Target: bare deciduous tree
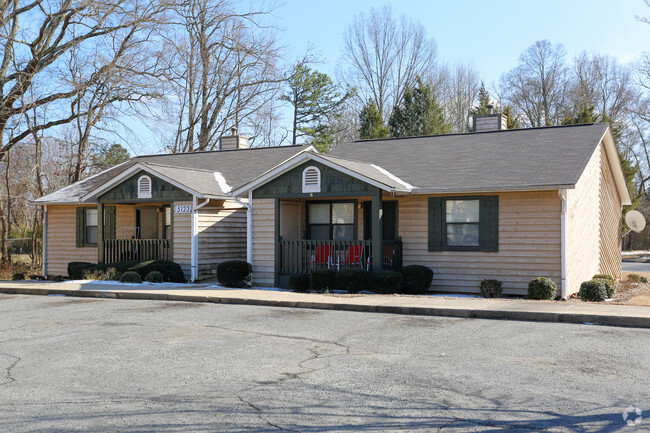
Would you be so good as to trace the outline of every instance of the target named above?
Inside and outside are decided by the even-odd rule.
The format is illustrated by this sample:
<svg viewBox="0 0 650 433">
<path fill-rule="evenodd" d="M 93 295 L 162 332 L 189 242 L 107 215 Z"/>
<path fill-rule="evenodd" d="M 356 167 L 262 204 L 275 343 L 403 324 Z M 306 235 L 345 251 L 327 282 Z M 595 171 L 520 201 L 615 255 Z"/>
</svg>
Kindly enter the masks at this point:
<svg viewBox="0 0 650 433">
<path fill-rule="evenodd" d="M 451 123 L 453 133 L 462 133 L 467 132 L 470 125 L 471 112 L 476 102 L 480 85 L 480 81 L 477 70 L 469 65 L 458 64 L 452 70 L 447 72 L 442 91 L 438 93 L 440 95 L 447 119 Z"/>
<path fill-rule="evenodd" d="M 275 35 L 275 29 L 263 24 L 270 11 L 257 11 L 237 12 L 236 3 L 227 0 L 192 0 L 180 4 L 175 10 L 179 22 L 165 28 L 165 37 L 170 49 L 168 54 L 173 66 L 166 80 L 173 95 L 169 100 L 168 112 L 175 118 L 176 126 L 170 149 L 174 152 L 186 152 L 210 150 L 218 146 L 218 141 L 224 131 L 244 125 L 270 101 L 277 98 L 279 84 L 283 79 L 277 67 L 279 50 Z"/>
<path fill-rule="evenodd" d="M 567 68 L 564 63 L 565 51 L 561 44 L 553 46 L 548 40 L 538 41 L 524 52 L 520 57 L 518 66 L 501 76 L 500 85 L 503 99 L 506 104 L 511 104 L 525 115 L 524 123 L 530 126 L 535 127 L 556 125 L 560 123 L 564 113 L 567 83 Z"/>
<path fill-rule="evenodd" d="M 400 101 L 407 86 L 413 86 L 418 76 L 427 81 L 429 73 L 436 68 L 437 50 L 435 41 L 427 37 L 425 28 L 422 24 L 405 16 L 395 19 L 389 5 L 385 5 L 379 9 L 371 8 L 369 15 L 361 14 L 356 16 L 344 35 L 344 43 L 342 59 L 341 81 L 356 89 L 359 101 L 363 104 L 370 100 L 374 102 L 385 119 L 389 119 L 394 105 Z"/>
</svg>

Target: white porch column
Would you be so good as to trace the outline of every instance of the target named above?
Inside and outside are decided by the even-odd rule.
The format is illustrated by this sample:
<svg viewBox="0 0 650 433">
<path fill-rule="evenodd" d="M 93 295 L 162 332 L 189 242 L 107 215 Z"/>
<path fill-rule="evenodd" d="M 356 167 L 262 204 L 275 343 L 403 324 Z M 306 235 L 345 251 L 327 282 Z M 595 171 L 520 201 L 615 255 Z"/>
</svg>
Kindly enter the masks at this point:
<svg viewBox="0 0 650 433">
<path fill-rule="evenodd" d="M 198 219 L 199 217 L 197 205 L 197 200 L 196 196 L 193 196 L 193 203 L 191 215 L 191 278 L 191 282 L 195 282 L 198 277 Z"/>
<path fill-rule="evenodd" d="M 43 259 L 42 266 L 42 272 L 43 276 L 47 276 L 48 246 L 48 210 L 47 205 L 43 205 L 43 230 L 42 261 Z"/>
<path fill-rule="evenodd" d="M 247 262 L 252 265 L 253 259 L 253 217 L 252 213 L 253 193 L 251 189 L 248 194 L 247 219 Z"/>
</svg>

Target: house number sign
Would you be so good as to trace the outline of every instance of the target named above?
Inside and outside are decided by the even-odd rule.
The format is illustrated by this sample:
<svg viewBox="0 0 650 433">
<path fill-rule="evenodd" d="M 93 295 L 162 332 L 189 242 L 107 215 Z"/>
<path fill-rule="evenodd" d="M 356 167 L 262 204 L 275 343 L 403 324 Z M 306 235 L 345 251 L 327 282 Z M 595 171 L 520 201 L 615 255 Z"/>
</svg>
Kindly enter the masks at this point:
<svg viewBox="0 0 650 433">
<path fill-rule="evenodd" d="M 191 206 L 189 205 L 178 205 L 176 206 L 175 207 L 175 213 L 180 214 L 186 213 L 190 213 L 191 211 Z"/>
</svg>

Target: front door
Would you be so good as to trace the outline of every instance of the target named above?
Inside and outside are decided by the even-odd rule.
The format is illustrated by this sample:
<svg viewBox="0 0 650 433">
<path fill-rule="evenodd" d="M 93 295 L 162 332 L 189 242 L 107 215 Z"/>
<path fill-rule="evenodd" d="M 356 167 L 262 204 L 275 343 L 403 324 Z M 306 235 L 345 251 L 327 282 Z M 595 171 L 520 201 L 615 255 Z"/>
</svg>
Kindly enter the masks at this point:
<svg viewBox="0 0 650 433">
<path fill-rule="evenodd" d="M 144 207 L 136 209 L 136 224 L 139 229 L 140 239 L 158 239 L 158 209 L 154 207 Z"/>
<path fill-rule="evenodd" d="M 382 232 L 383 240 L 387 241 L 392 240 L 397 240 L 397 201 L 384 201 L 382 204 L 383 209 L 382 218 Z M 364 239 L 370 240 L 372 236 L 371 202 L 364 202 Z"/>
<path fill-rule="evenodd" d="M 283 240 L 300 240 L 300 204 L 293 202 L 281 202 L 280 213 L 280 235 Z"/>
</svg>

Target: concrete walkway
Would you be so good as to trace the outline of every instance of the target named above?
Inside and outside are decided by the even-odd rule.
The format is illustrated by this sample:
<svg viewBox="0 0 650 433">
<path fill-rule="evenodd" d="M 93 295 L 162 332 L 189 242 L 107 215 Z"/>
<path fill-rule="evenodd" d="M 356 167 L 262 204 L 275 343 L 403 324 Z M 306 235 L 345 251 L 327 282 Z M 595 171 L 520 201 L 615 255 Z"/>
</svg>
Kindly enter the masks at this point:
<svg viewBox="0 0 650 433">
<path fill-rule="evenodd" d="M 125 299 L 142 299 L 233 304 L 244 304 L 281 307 L 304 308 L 454 317 L 597 324 L 604 325 L 650 328 L 650 307 L 617 305 L 595 303 L 466 298 L 449 298 L 424 296 L 370 295 L 330 295 L 297 293 L 286 291 L 243 289 L 223 289 L 211 287 L 207 284 L 163 285 L 146 285 L 112 284 L 91 282 L 1 281 L 0 293 L 12 294 L 55 295 Z"/>
</svg>

